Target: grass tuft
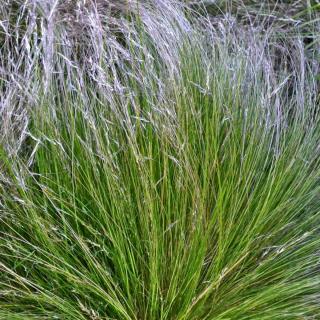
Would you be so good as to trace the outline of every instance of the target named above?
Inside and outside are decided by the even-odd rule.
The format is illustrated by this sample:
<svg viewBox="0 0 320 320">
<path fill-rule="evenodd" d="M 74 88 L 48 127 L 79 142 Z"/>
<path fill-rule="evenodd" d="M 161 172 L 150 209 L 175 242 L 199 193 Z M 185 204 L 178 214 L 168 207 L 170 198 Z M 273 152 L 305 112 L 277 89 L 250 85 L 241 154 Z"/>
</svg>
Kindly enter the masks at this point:
<svg viewBox="0 0 320 320">
<path fill-rule="evenodd" d="M 0 319 L 9 320 L 59 319 L 64 320 L 135 320 L 317 319 L 320 315 L 319 237 L 320 213 L 320 165 L 319 62 L 316 48 L 319 23 L 315 4 L 309 4 L 310 19 L 292 29 L 293 38 L 287 32 L 287 22 L 278 17 L 276 23 L 261 22 L 248 24 L 256 1 L 237 8 L 248 8 L 248 13 L 230 11 L 218 15 L 204 6 L 196 8 L 176 1 L 127 2 L 116 8 L 112 1 L 85 1 L 76 8 L 70 2 L 17 0 L 0 9 L 0 87 Z M 313 40 L 306 44 L 304 31 L 307 25 Z M 255 16 L 263 15 L 261 7 Z"/>
</svg>

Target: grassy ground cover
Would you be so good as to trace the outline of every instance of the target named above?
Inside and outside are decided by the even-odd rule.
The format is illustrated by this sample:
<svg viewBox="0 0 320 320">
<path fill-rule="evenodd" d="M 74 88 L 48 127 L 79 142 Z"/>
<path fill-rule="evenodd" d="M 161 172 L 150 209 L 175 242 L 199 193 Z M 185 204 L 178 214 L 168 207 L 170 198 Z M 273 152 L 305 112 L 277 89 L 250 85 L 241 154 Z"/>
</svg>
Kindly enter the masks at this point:
<svg viewBox="0 0 320 320">
<path fill-rule="evenodd" d="M 258 2 L 222 1 L 214 3 L 184 3 L 165 0 L 141 2 L 67 1 L 15 1 L 0 4 L 0 319 L 11 320 L 57 319 L 66 320 L 174 320 L 318 319 L 320 315 L 319 237 L 320 209 L 319 19 L 318 2 L 297 1 L 289 7 L 282 1 L 262 5 Z"/>
</svg>

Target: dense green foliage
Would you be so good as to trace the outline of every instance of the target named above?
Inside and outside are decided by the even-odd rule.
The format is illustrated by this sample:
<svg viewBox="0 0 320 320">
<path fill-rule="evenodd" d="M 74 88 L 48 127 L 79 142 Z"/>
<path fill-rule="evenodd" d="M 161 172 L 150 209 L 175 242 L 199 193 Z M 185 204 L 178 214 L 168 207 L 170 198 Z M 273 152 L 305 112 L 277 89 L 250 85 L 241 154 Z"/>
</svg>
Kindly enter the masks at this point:
<svg viewBox="0 0 320 320">
<path fill-rule="evenodd" d="M 316 33 L 306 48 L 305 35 L 298 25 L 293 31 L 294 38 L 286 37 L 285 28 L 264 24 L 262 28 L 233 21 L 229 16 L 221 16 L 218 21 L 195 11 L 172 1 L 150 1 L 150 4 L 134 6 L 125 20 L 117 10 L 118 18 L 103 13 L 95 6 L 78 12 L 77 33 L 62 19 L 59 5 L 16 7 L 22 19 L 6 29 L 1 49 L 0 88 L 1 92 L 0 113 L 0 320 L 60 319 L 65 320 L 161 320 L 319 319 L 320 315 L 320 236 L 320 127 L 317 77 L 319 69 Z M 317 30 L 319 21 L 315 18 L 308 20 L 308 30 Z"/>
</svg>

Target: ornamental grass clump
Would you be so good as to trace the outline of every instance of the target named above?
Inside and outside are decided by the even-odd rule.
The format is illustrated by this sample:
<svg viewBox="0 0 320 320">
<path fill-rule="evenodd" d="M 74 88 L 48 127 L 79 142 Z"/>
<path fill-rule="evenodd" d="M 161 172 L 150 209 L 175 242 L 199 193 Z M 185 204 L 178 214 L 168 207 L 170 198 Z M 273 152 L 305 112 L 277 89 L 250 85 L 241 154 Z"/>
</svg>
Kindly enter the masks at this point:
<svg viewBox="0 0 320 320">
<path fill-rule="evenodd" d="M 60 319 L 65 320 L 180 320 L 317 319 L 320 315 L 320 236 L 320 145 L 318 63 L 316 54 L 305 49 L 304 36 L 297 27 L 294 38 L 288 38 L 271 24 L 267 27 L 243 24 L 231 15 L 222 16 L 213 22 L 209 15 L 175 1 L 150 1 L 144 2 L 127 1 L 118 8 L 89 1 L 70 11 L 58 1 L 15 1 L 16 7 L 1 7 L 1 15 L 8 18 L 1 22 L 0 73 L 0 320 Z"/>
</svg>

